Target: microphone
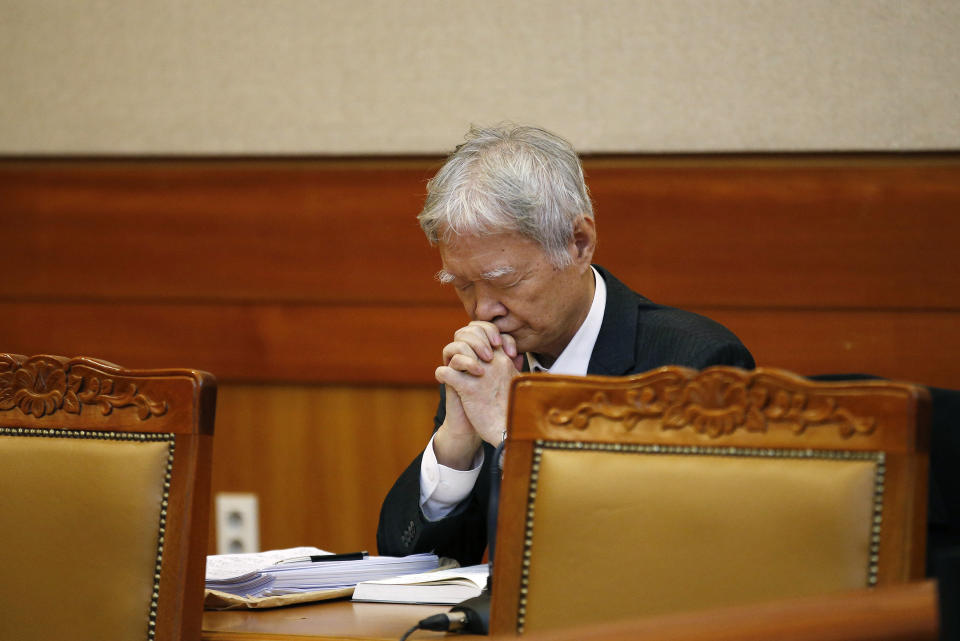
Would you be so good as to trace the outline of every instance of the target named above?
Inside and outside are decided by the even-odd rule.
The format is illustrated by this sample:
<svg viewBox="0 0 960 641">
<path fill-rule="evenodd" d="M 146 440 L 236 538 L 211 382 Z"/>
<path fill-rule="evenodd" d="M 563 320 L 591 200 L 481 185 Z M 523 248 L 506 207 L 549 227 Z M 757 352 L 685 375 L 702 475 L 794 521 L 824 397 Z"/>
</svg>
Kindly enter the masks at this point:
<svg viewBox="0 0 960 641">
<path fill-rule="evenodd" d="M 430 616 L 420 621 L 410 630 L 421 629 L 439 631 L 459 632 L 488 635 L 490 598 L 489 592 L 485 590 L 481 595 L 466 600 L 456 605 L 448 612 Z"/>
<path fill-rule="evenodd" d="M 464 619 L 460 629 L 468 633 L 488 635 L 489 625 L 490 597 L 490 591 L 485 589 L 479 596 L 468 599 L 456 605 L 449 611 L 448 616 L 459 615 L 463 615 Z"/>
<path fill-rule="evenodd" d="M 422 620 L 403 637 L 404 640 L 413 630 L 420 629 L 439 631 L 460 632 L 472 634 L 488 634 L 490 597 L 488 591 L 484 590 L 481 595 L 464 601 L 453 607 L 450 611 L 428 617 Z"/>
</svg>

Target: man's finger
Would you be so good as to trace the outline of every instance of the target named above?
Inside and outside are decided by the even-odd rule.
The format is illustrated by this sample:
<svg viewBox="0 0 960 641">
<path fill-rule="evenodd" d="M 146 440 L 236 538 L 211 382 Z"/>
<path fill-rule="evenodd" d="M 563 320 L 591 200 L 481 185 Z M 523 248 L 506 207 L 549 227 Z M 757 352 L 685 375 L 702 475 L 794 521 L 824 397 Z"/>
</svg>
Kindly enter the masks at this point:
<svg viewBox="0 0 960 641">
<path fill-rule="evenodd" d="M 455 342 L 461 342 L 468 345 L 478 357 L 485 361 L 489 361 L 493 355 L 493 351 L 497 348 L 498 344 L 492 343 L 486 330 L 479 326 L 473 325 L 468 325 L 457 330 L 454 334 Z"/>
<path fill-rule="evenodd" d="M 514 337 L 508 334 L 501 334 L 503 352 L 512 359 L 514 359 L 519 355 Z"/>
<path fill-rule="evenodd" d="M 445 385 L 452 389 L 459 394 L 461 389 L 468 379 L 472 378 L 468 372 L 461 371 L 449 366 L 438 366 L 435 371 L 435 378 L 437 382 Z"/>
<path fill-rule="evenodd" d="M 485 371 L 483 364 L 474 357 L 461 354 L 454 354 L 447 366 L 456 371 L 469 373 L 475 376 L 482 376 Z"/>
<path fill-rule="evenodd" d="M 488 321 L 475 321 L 477 320 L 469 322 L 468 327 L 475 327 L 484 332 L 489 343 L 494 347 L 499 347 L 502 343 L 502 336 L 498 328 L 492 323 Z"/>
<path fill-rule="evenodd" d="M 462 341 L 454 341 L 454 342 L 447 344 L 442 351 L 442 361 L 444 365 L 449 365 L 450 359 L 455 355 L 459 354 L 473 358 L 478 358 L 479 356 L 474 348 Z"/>
</svg>

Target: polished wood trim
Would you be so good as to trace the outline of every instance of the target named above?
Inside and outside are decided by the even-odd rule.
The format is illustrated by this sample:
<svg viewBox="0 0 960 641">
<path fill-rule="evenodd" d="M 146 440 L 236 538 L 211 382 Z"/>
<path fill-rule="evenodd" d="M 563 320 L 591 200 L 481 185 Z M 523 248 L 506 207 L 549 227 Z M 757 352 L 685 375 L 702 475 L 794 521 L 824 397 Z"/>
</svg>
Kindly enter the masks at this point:
<svg viewBox="0 0 960 641">
<path fill-rule="evenodd" d="M 960 375 L 954 355 L 960 353 L 960 312 L 931 310 L 927 311 L 836 309 L 696 309 L 732 329 L 751 351 L 758 365 L 784 368 L 805 375 L 840 373 L 862 373 L 950 389 L 960 388 Z"/>
<path fill-rule="evenodd" d="M 372 304 L 363 306 L 202 304 L 0 302 L 0 335 L 9 349 L 21 352 L 97 353 L 114 361 L 139 366 L 181 366 L 186 364 L 216 373 L 220 381 L 433 385 L 433 372 L 440 363 L 440 349 L 467 318 L 460 305 L 395 306 Z M 932 311 L 739 309 L 724 308 L 692 308 L 726 325 L 746 343 L 759 365 L 782 367 L 801 374 L 864 373 L 948 388 L 960 388 L 960 376 L 955 357 L 960 351 L 960 312 Z"/>
<path fill-rule="evenodd" d="M 936 584 L 932 580 L 876 589 L 677 614 L 529 634 L 519 637 L 512 635 L 490 637 L 491 641 L 521 638 L 527 641 L 634 641 L 639 638 L 654 641 L 800 641 L 937 641 L 939 628 Z"/>
<path fill-rule="evenodd" d="M 7 300 L 210 300 L 339 304 L 448 302 L 453 294 L 429 280 L 440 263 L 415 224 L 427 181 L 439 162 L 425 159 L 349 162 L 342 160 L 155 160 L 0 161 L 0 200 L 9 242 L 0 258 L 6 284 L 0 295 Z M 597 260 L 655 300 L 673 305 L 809 306 L 960 309 L 960 275 L 953 252 L 960 234 L 960 155 L 903 155 L 876 157 L 711 159 L 587 158 L 584 165 L 596 207 L 600 236 Z M 110 247 L 110 252 L 88 251 L 92 247 Z"/>
<path fill-rule="evenodd" d="M 166 304 L 37 303 L 0 303 L 0 332 L 6 344 L 19 351 L 52 351 L 73 347 L 132 364 L 181 365 L 188 363 L 216 373 L 219 379 L 239 381 L 426 384 L 433 383 L 433 372 L 440 363 L 440 351 L 455 329 L 464 324 L 465 314 L 460 306 L 395 307 L 373 304 L 356 307 L 337 307 L 306 305 Z"/>
<path fill-rule="evenodd" d="M 826 165 L 708 166 L 620 167 L 593 171 L 587 166 L 588 183 L 597 200 L 599 245 L 595 259 L 655 301 L 681 306 L 896 308 L 959 308 L 960 290 L 956 288 L 955 247 L 960 235 L 960 222 L 954 214 L 960 204 L 960 162 L 943 166 L 830 166 Z"/>
<path fill-rule="evenodd" d="M 466 318 L 450 289 L 430 280 L 440 261 L 415 224 L 428 177 L 438 168 L 440 158 L 64 159 L 0 159 L 0 208 L 8 241 L 0 255 L 0 332 L 11 352 L 100 353 L 119 362 L 148 366 L 189 364 L 213 371 L 223 380 L 425 384 L 431 381 L 439 349 Z M 960 154 L 909 154 L 598 156 L 584 159 L 596 206 L 600 240 L 596 259 L 631 287 L 658 302 L 700 311 L 729 325 L 756 354 L 758 362 L 803 373 L 864 372 L 945 387 L 960 387 L 960 375 L 948 355 L 960 351 L 956 326 L 960 309 L 960 274 L 955 256 L 960 228 Z"/>
<path fill-rule="evenodd" d="M 421 162 L 369 166 L 328 162 L 120 161 L 96 162 L 22 162 L 0 163 L 0 197 L 6 235 L 18 239 L 0 257 L 0 266 L 7 274 L 3 297 L 34 300 L 67 299 L 338 303 L 431 302 L 450 299 L 430 278 L 440 265 L 415 221 L 433 164 Z"/>
</svg>

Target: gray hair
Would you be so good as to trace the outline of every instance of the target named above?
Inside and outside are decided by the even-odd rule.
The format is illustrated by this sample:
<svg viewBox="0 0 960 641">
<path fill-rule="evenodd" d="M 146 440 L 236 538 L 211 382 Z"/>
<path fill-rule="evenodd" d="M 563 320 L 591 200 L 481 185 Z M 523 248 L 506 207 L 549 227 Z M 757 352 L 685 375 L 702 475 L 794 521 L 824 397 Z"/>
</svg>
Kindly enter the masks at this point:
<svg viewBox="0 0 960 641">
<path fill-rule="evenodd" d="M 557 267 L 564 267 L 571 260 L 566 248 L 571 240 L 576 222 L 581 216 L 593 218 L 593 210 L 579 158 L 569 141 L 540 128 L 509 124 L 489 128 L 471 127 L 465 142 L 457 147 L 436 175 L 427 185 L 427 198 L 418 219 L 430 243 L 449 242 L 459 235 L 486 235 L 514 231 L 537 243 Z"/>
</svg>

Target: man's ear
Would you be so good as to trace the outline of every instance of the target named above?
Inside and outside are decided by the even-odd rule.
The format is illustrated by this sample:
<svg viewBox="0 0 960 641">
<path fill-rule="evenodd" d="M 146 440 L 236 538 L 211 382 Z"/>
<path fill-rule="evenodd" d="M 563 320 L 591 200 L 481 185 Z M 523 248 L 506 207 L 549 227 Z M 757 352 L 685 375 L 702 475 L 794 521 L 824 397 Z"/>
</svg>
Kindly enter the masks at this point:
<svg viewBox="0 0 960 641">
<path fill-rule="evenodd" d="M 593 218 L 581 216 L 575 224 L 571 244 L 571 256 L 576 264 L 588 266 L 591 262 L 596 246 L 597 238 L 595 222 Z"/>
</svg>

